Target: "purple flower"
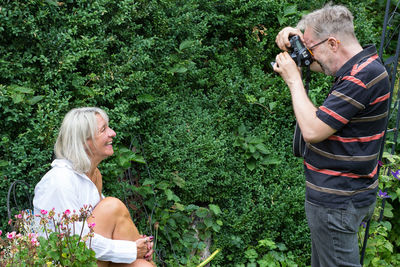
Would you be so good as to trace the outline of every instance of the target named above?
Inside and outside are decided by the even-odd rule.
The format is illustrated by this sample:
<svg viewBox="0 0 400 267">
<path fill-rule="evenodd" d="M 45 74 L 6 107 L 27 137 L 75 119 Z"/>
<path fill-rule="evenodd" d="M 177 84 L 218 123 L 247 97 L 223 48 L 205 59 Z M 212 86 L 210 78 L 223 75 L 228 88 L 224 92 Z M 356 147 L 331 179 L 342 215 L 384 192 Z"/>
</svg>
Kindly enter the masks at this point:
<svg viewBox="0 0 400 267">
<path fill-rule="evenodd" d="M 366 228 L 366 222 L 364 221 L 362 221 L 360 225 L 361 226 L 364 228 Z"/>
<path fill-rule="evenodd" d="M 393 172 L 391 172 L 394 177 L 399 180 L 400 180 L 400 176 L 399 178 L 400 173 L 400 169 L 395 172 L 391 171 Z"/>
<path fill-rule="evenodd" d="M 386 193 L 388 192 L 382 192 L 382 190 L 379 190 L 379 194 L 378 192 L 379 197 L 380 197 L 383 199 L 392 197 Z"/>
<path fill-rule="evenodd" d="M 383 167 L 381 166 L 383 166 L 383 162 L 379 160 L 378 161 L 379 166 Z"/>
</svg>

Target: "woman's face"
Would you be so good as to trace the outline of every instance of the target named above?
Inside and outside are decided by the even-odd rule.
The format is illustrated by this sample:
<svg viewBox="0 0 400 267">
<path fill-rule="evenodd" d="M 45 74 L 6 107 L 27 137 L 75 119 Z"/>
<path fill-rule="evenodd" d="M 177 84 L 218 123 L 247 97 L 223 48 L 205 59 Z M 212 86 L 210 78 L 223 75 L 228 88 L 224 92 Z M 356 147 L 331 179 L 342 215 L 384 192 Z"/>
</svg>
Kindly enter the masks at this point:
<svg viewBox="0 0 400 267">
<path fill-rule="evenodd" d="M 97 125 L 97 131 L 93 139 L 88 139 L 87 143 L 92 153 L 88 155 L 91 158 L 92 162 L 97 164 L 114 153 L 112 145 L 112 141 L 116 134 L 109 126 L 102 116 L 96 113 Z"/>
</svg>

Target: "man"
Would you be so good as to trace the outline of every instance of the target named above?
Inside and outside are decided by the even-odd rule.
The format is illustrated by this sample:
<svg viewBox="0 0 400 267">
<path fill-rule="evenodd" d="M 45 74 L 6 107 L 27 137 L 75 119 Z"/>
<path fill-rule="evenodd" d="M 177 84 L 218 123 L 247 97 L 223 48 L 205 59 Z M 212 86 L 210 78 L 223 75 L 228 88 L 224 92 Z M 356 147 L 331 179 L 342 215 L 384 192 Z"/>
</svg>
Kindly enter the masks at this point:
<svg viewBox="0 0 400 267">
<path fill-rule="evenodd" d="M 276 36 L 276 43 L 283 52 L 277 55 L 274 70 L 281 75 L 290 90 L 294 112 L 306 144 L 304 155 L 304 165 L 306 180 L 306 195 L 305 208 L 312 241 L 312 266 L 360 266 L 357 234 L 360 223 L 372 215 L 375 205 L 378 178 L 377 169 L 380 146 L 384 135 L 388 113 L 389 89 L 388 75 L 377 54 L 374 46 L 361 47 L 354 33 L 353 16 L 345 6 L 333 6 L 329 4 L 303 17 L 296 28 L 286 27 Z M 290 45 L 289 38 L 293 35 L 299 35 L 305 45 L 313 55 L 314 60 L 310 70 L 322 72 L 335 77 L 335 82 L 322 106 L 316 108 L 308 97 L 303 85 L 300 70 L 286 51 Z"/>
</svg>

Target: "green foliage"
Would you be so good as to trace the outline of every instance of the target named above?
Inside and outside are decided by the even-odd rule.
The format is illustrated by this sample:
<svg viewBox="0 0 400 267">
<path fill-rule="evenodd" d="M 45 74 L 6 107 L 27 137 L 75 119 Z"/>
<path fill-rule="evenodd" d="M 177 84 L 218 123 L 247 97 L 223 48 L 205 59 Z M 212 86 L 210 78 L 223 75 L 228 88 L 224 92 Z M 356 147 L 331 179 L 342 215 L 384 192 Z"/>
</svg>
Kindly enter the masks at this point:
<svg viewBox="0 0 400 267">
<path fill-rule="evenodd" d="M 110 125 L 117 133 L 115 140 L 116 155 L 101 164 L 105 193 L 127 201 L 141 232 L 157 232 L 158 263 L 172 265 L 197 264 L 200 260 L 198 254 L 209 236 L 212 240 L 211 251 L 222 248 L 211 263 L 216 266 L 250 263 L 250 258 L 243 257 L 243 248 L 253 249 L 258 253 L 257 261 L 284 258 L 291 260 L 290 250 L 298 265 L 306 265 L 309 260 L 309 237 L 303 209 L 304 197 L 304 180 L 301 160 L 293 158 L 291 148 L 294 120 L 289 91 L 281 78 L 272 72 L 269 64 L 279 51 L 275 43 L 275 36 L 282 27 L 296 24 L 303 14 L 321 6 L 327 1 L 310 1 L 236 0 L 217 1 L 195 0 L 181 1 L 129 0 L 67 1 L 46 0 L 4 1 L 0 4 L 0 136 L 0 198 L 4 204 L 9 184 L 22 178 L 34 186 L 49 168 L 53 155 L 53 145 L 63 116 L 73 107 L 94 105 L 105 109 L 110 117 Z M 362 44 L 378 41 L 383 13 L 380 2 L 343 1 L 355 14 L 356 32 Z M 319 104 L 327 92 L 331 79 L 314 74 L 310 87 L 310 97 Z M 286 246 L 287 250 L 258 247 L 259 236 Z M 0 205 L 0 213 L 5 214 L 7 205 Z M 6 219 L 1 219 L 2 228 L 6 227 Z M 197 222 L 197 232 L 190 226 Z M 398 213 L 394 207 L 393 216 Z"/>
<path fill-rule="evenodd" d="M 153 180 L 146 179 L 140 187 L 133 186 L 131 189 L 135 193 L 140 195 L 144 200 L 144 205 L 151 215 L 149 219 L 152 227 L 149 231 L 155 235 L 154 245 L 154 249 L 160 251 L 165 251 L 167 247 L 175 253 L 165 256 L 164 260 L 171 265 L 178 265 L 188 266 L 199 263 L 199 258 L 195 256 L 206 248 L 205 240 L 210 239 L 212 235 L 219 232 L 223 223 L 219 218 L 221 211 L 218 205 L 213 204 L 209 204 L 208 207 L 202 207 L 192 204 L 186 205 L 182 204 L 180 198 L 171 190 L 173 185 L 180 187 L 184 186 L 185 181 L 178 176 L 175 176 L 170 183 L 165 182 L 160 182 L 156 184 Z"/>
<path fill-rule="evenodd" d="M 400 192 L 399 188 L 400 178 L 400 171 L 399 169 L 400 157 L 396 155 L 392 155 L 387 152 L 383 152 L 383 164 L 380 171 L 380 181 L 379 185 L 380 191 L 375 212 L 370 224 L 369 234 L 370 234 L 367 245 L 365 255 L 364 266 L 396 266 L 400 264 L 399 250 L 400 238 L 400 229 L 397 216 L 399 215 L 398 208 L 400 205 Z M 360 243 L 363 239 L 365 233 L 361 231 L 360 238 Z M 384 200 L 384 206 L 381 205 Z"/>
<path fill-rule="evenodd" d="M 298 265 L 294 256 L 287 248 L 282 242 L 277 244 L 269 238 L 258 240 L 258 245 L 255 247 L 248 247 L 244 255 L 248 262 L 247 264 L 237 264 L 234 266 L 241 267 L 254 267 L 258 266 L 263 267 L 297 267 Z"/>
</svg>

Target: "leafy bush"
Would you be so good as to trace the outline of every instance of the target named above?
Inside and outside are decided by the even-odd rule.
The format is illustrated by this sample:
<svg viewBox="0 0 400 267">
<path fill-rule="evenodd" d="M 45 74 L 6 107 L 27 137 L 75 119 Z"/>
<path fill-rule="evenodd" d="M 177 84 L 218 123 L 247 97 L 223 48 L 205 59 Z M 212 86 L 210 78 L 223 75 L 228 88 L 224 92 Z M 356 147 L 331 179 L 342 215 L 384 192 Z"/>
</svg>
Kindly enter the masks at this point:
<svg viewBox="0 0 400 267">
<path fill-rule="evenodd" d="M 270 253 L 257 245 L 260 240 L 270 240 L 276 244 L 284 244 L 300 266 L 308 263 L 310 249 L 308 231 L 303 209 L 304 197 L 304 179 L 301 160 L 292 157 L 291 144 L 294 121 L 289 92 L 284 83 L 270 68 L 270 63 L 279 51 L 274 42 L 276 34 L 284 26 L 295 25 L 303 13 L 323 5 L 324 1 L 314 1 L 311 7 L 308 1 L 234 0 L 218 1 L 194 0 L 182 1 L 126 0 L 116 1 L 28 0 L 24 1 L 6 1 L 0 5 L 0 126 L 3 130 L 0 134 L 0 174 L 5 178 L 0 181 L 0 198 L 4 202 L 9 184 L 21 177 L 34 186 L 49 168 L 55 137 L 63 116 L 72 107 L 94 105 L 104 108 L 110 116 L 110 125 L 118 133 L 115 141 L 116 155 L 100 165 L 103 176 L 105 193 L 125 200 L 141 230 L 154 233 L 158 230 L 158 260 L 173 265 L 200 262 L 197 252 L 204 249 L 206 238 L 212 237 L 210 252 L 222 248 L 213 261 L 214 266 L 249 263 L 249 258 L 243 257 L 243 251 L 254 249 L 259 253 Z M 383 13 L 379 2 L 342 1 L 354 11 L 357 34 L 363 44 L 378 41 Z M 332 80 L 313 73 L 310 91 L 312 101 L 321 102 Z M 193 239 L 193 222 L 198 221 L 199 239 Z M 5 213 L 5 205 L 0 205 L 0 212 Z M 1 224 L 6 228 L 6 221 L 2 219 Z"/>
</svg>

